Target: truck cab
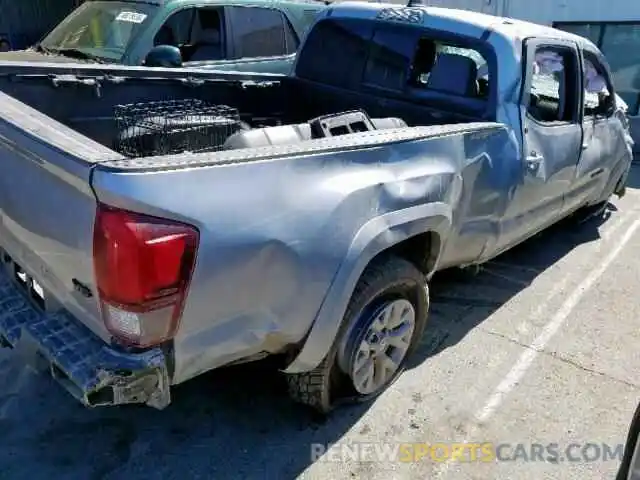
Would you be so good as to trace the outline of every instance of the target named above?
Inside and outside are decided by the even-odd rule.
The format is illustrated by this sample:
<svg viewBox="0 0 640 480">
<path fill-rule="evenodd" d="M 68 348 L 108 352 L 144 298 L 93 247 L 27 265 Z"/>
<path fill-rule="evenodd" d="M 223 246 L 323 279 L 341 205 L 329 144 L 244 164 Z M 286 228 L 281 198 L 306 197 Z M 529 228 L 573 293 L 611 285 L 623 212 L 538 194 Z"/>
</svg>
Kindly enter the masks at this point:
<svg viewBox="0 0 640 480">
<path fill-rule="evenodd" d="M 143 2 L 132 0 L 89 0 L 72 12 L 33 48 L 25 51 L 0 53 L 0 60 L 59 62 L 73 62 L 82 61 L 152 67 L 175 66 L 278 73 L 288 73 L 290 69 L 301 38 L 318 13 L 325 7 L 323 2 L 311 0 L 151 0 Z"/>
<path fill-rule="evenodd" d="M 600 191 L 610 191 L 610 182 L 623 184 L 628 170 L 632 141 L 612 81 L 607 61 L 599 50 L 587 39 L 548 27 L 466 11 L 435 7 L 417 8 L 368 4 L 344 3 L 329 8 L 311 30 L 296 60 L 295 77 L 315 93 L 309 96 L 313 110 L 337 111 L 362 108 L 373 115 L 391 115 L 404 119 L 410 126 L 487 121 L 505 124 L 519 145 L 521 160 L 504 160 L 504 164 L 492 166 L 505 186 L 516 177 L 501 223 L 500 233 L 489 240 L 484 235 L 470 236 L 463 245 L 450 244 L 442 259 L 444 267 L 475 258 L 485 259 L 507 249 L 554 222 L 557 218 L 586 204 L 601 205 Z M 479 217 L 491 216 L 502 209 L 496 204 L 475 203 Z M 332 69 L 315 60 L 320 54 L 332 59 Z"/>
</svg>

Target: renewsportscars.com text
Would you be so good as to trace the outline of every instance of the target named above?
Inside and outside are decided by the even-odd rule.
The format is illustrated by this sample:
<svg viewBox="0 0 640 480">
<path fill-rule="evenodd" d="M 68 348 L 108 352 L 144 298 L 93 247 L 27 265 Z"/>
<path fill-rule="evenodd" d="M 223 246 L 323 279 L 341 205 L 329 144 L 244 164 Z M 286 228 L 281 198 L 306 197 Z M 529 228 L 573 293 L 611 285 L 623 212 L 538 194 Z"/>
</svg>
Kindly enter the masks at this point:
<svg viewBox="0 0 640 480">
<path fill-rule="evenodd" d="M 370 462 L 418 462 L 422 461 L 447 462 L 541 462 L 553 463 L 570 462 L 580 463 L 621 461 L 624 448 L 623 444 L 610 444 L 594 442 L 562 444 L 554 443 L 498 443 L 485 442 L 481 443 L 401 443 L 397 444 L 385 443 L 319 444 L 311 444 L 311 459 L 315 462 L 340 462 L 347 461 Z"/>
</svg>

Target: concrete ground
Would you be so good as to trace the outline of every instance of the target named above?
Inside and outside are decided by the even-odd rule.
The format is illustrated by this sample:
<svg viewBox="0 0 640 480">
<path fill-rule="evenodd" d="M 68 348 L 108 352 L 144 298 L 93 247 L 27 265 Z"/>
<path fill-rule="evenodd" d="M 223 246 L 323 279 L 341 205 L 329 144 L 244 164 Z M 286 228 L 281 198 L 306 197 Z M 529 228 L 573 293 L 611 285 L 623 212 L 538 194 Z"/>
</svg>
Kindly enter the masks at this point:
<svg viewBox="0 0 640 480">
<path fill-rule="evenodd" d="M 602 451 L 624 442 L 631 416 L 640 397 L 640 303 L 636 298 L 640 282 L 640 168 L 634 167 L 627 196 L 615 202 L 604 221 L 580 225 L 564 222 L 490 263 L 478 276 L 443 275 L 433 280 L 431 325 L 409 370 L 373 404 L 339 409 L 327 423 L 315 423 L 305 411 L 289 404 L 280 378 L 260 366 L 238 367 L 207 375 L 176 389 L 172 406 L 161 412 L 141 407 L 86 411 L 50 380 L 26 371 L 15 351 L 0 350 L 0 478 L 110 478 L 222 478 L 394 479 L 613 479 L 619 460 L 602 458 Z M 508 444 L 501 452 L 513 461 L 437 462 L 429 455 L 415 462 L 383 461 L 355 461 L 348 453 L 373 443 L 393 448 L 399 443 L 477 443 Z M 350 450 L 312 462 L 312 444 L 338 444 Z M 531 448 L 554 443 L 558 456 L 546 461 L 531 457 Z"/>
</svg>

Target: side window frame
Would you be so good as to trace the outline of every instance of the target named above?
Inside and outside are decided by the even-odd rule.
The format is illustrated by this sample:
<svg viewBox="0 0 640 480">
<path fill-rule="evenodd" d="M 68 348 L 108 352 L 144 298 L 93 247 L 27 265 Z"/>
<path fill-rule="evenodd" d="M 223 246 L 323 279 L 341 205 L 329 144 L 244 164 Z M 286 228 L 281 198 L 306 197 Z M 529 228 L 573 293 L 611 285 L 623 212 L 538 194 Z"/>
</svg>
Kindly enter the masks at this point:
<svg viewBox="0 0 640 480">
<path fill-rule="evenodd" d="M 296 53 L 300 45 L 301 40 L 292 23 L 287 15 L 283 11 L 279 11 L 282 18 L 284 24 L 285 34 L 285 55 L 292 55 Z"/>
<path fill-rule="evenodd" d="M 197 38 L 194 38 L 196 29 L 196 22 L 200 22 L 199 16 L 199 12 L 203 10 L 216 10 L 219 18 L 220 34 L 220 41 L 222 45 L 222 51 L 223 59 L 207 60 L 198 60 L 206 62 L 210 61 L 214 62 L 228 60 L 232 53 L 232 42 L 228 39 L 232 38 L 232 33 L 230 27 L 229 15 L 226 7 L 214 4 L 209 5 L 199 5 L 194 8 L 195 12 L 193 22 L 190 38 L 190 46 L 195 48 L 197 43 Z M 190 53 L 192 55 L 198 50 L 196 49 Z M 185 63 L 189 63 L 188 59 Z M 200 29 L 199 24 L 197 28 Z"/>
<path fill-rule="evenodd" d="M 596 121 L 600 119 L 607 119 L 612 117 L 615 113 L 615 108 L 610 108 L 608 114 L 596 113 L 587 115 L 585 110 L 586 90 L 586 63 L 590 62 L 593 66 L 599 75 L 603 77 L 608 91 L 610 99 L 609 101 L 614 103 L 609 106 L 613 107 L 615 104 L 615 94 L 616 94 L 610 71 L 603 56 L 589 49 L 583 49 L 582 52 L 583 74 L 583 90 L 582 113 L 583 121 L 588 119 Z"/>
<path fill-rule="evenodd" d="M 271 58 L 284 57 L 290 55 L 288 41 L 292 33 L 297 42 L 300 42 L 295 32 L 286 15 L 279 9 L 268 6 L 252 6 L 230 6 L 225 8 L 225 17 L 227 18 L 228 38 L 231 39 L 229 53 L 230 59 L 235 60 L 259 58 Z M 241 44 L 240 38 L 238 34 L 237 21 L 237 15 L 242 11 L 239 9 L 250 9 L 255 12 L 260 11 L 267 11 L 277 15 L 280 19 L 282 27 L 283 42 L 284 52 L 278 54 L 255 56 L 250 57 L 242 55 Z"/>
<path fill-rule="evenodd" d="M 186 12 L 191 11 L 191 17 L 188 35 L 187 46 L 192 40 L 193 31 L 197 13 L 197 8 L 191 5 L 188 6 L 182 6 L 170 11 L 167 16 L 166 14 L 163 18 L 159 23 L 151 40 L 152 46 L 156 46 L 155 41 L 160 31 L 165 25 L 168 21 L 177 15 Z"/>
<path fill-rule="evenodd" d="M 150 40 L 151 48 L 155 47 L 155 39 L 161 29 L 170 19 L 176 15 L 186 11 L 191 11 L 191 18 L 187 43 L 183 44 L 184 50 L 181 48 L 183 55 L 187 54 L 183 59 L 184 64 L 190 64 L 190 57 L 193 53 L 194 36 L 196 29 L 196 23 L 199 22 L 198 13 L 201 9 L 216 9 L 220 18 L 221 38 L 223 53 L 225 59 L 229 57 L 229 40 L 230 36 L 229 29 L 229 22 L 227 13 L 224 7 L 218 6 L 214 4 L 210 6 L 197 6 L 190 4 L 175 8 L 164 14 L 158 22 L 153 28 L 154 33 Z"/>
<path fill-rule="evenodd" d="M 524 107 L 526 118 L 540 126 L 549 128 L 571 124 L 581 124 L 581 119 L 584 88 L 571 88 L 570 84 L 566 85 L 564 91 L 569 92 L 573 91 L 575 95 L 571 102 L 573 112 L 570 120 L 543 121 L 533 116 L 530 111 L 531 90 L 533 81 L 535 56 L 538 51 L 547 49 L 571 55 L 574 87 L 583 85 L 582 63 L 578 46 L 573 42 L 557 39 L 527 38 L 523 46 L 523 76 L 525 80 L 521 87 L 520 98 L 520 104 Z M 567 75 L 567 65 L 563 61 L 563 72 Z"/>
<path fill-rule="evenodd" d="M 306 34 L 305 47 L 298 54 L 294 64 L 294 76 L 306 82 L 309 82 L 327 87 L 360 93 L 362 78 L 374 29 L 373 23 L 365 19 L 353 18 L 328 18 L 322 18 Z M 317 63 L 316 51 L 329 52 L 334 56 L 333 66 L 337 65 L 341 67 L 343 61 L 352 68 L 338 68 L 337 72 L 323 63 Z"/>
<path fill-rule="evenodd" d="M 498 75 L 498 60 L 495 52 L 491 46 L 485 42 L 453 33 L 427 28 L 411 29 L 403 25 L 379 25 L 374 28 L 372 37 L 368 41 L 369 45 L 361 77 L 359 90 L 365 93 L 380 95 L 404 101 L 410 101 L 421 105 L 441 107 L 441 104 L 448 104 L 467 101 L 473 101 L 484 107 L 479 111 L 461 112 L 474 118 L 481 116 L 490 120 L 494 119 L 498 101 Z M 372 52 L 379 47 L 375 45 L 375 40 L 378 34 L 384 34 L 395 30 L 404 31 L 413 43 L 409 68 L 414 64 L 419 42 L 425 40 L 433 41 L 437 44 L 445 44 L 450 47 L 475 51 L 485 60 L 489 74 L 493 79 L 489 84 L 489 88 L 486 96 L 471 99 L 443 93 L 433 90 L 416 88 L 407 81 L 401 89 L 388 88 L 365 80 L 366 71 L 371 59 Z"/>
</svg>

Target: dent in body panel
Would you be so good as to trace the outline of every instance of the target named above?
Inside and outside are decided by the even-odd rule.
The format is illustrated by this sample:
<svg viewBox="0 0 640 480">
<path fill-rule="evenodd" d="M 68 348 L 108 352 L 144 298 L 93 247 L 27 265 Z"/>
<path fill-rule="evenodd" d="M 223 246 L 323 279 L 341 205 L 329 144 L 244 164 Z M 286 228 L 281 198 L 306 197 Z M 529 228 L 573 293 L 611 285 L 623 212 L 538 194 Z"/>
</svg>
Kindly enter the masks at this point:
<svg viewBox="0 0 640 480">
<path fill-rule="evenodd" d="M 453 223 L 440 264 L 441 268 L 462 264 L 474 263 L 483 259 L 494 251 L 501 231 L 500 224 L 508 204 L 513 197 L 513 193 L 521 179 L 521 170 L 518 144 L 512 133 L 505 128 L 465 135 L 464 140 L 465 153 L 459 166 L 459 174 L 462 186 L 458 200 L 451 204 L 453 209 Z"/>
<path fill-rule="evenodd" d="M 199 228 L 201 242 L 181 325 L 174 342 L 175 360 L 174 382 L 181 382 L 211 368 L 267 350 L 276 351 L 286 345 L 299 343 L 308 333 L 314 319 L 323 317 L 329 331 L 339 325 L 343 306 L 369 255 L 409 236 L 431 230 L 446 232 L 450 219 L 449 199 L 452 181 L 465 153 L 464 132 L 344 151 L 294 155 L 278 159 L 157 172 L 125 172 L 96 167 L 92 184 L 99 199 L 114 206 L 188 222 Z"/>
<path fill-rule="evenodd" d="M 444 185 L 439 196 L 392 210 L 367 222 L 356 236 L 333 282 L 301 352 L 287 369 L 288 374 L 311 370 L 320 363 L 331 347 L 338 332 L 352 292 L 368 263 L 379 253 L 396 243 L 421 233 L 430 232 L 445 240 L 444 251 L 436 253 L 438 257 L 434 264 L 434 269 L 446 267 L 446 256 L 449 255 L 449 262 L 459 252 L 455 247 L 474 237 L 475 232 L 465 237 L 461 217 L 456 226 L 451 223 L 456 221 L 455 216 L 462 203 L 470 205 L 479 198 L 475 193 L 461 194 L 460 187 L 464 191 L 466 185 L 460 185 L 460 179 L 472 181 L 478 178 L 469 173 L 465 179 L 465 168 L 481 164 L 489 167 L 486 181 L 493 173 L 495 181 L 486 183 L 486 188 L 479 191 L 480 196 L 486 194 L 490 204 L 501 195 L 500 190 L 511 183 L 512 177 L 504 177 L 500 170 L 502 158 L 512 162 L 515 145 L 504 127 L 498 127 L 479 133 L 464 133 L 452 137 L 446 145 L 446 167 L 442 173 L 433 175 Z M 487 240 L 478 236 L 476 241 L 479 246 L 470 258 L 479 256 Z M 478 217 L 483 212 L 482 207 L 473 205 L 466 210 L 478 209 Z M 498 156 L 494 165 L 484 160 Z M 487 192 L 491 188 L 498 189 L 493 192 Z M 504 147 L 505 143 L 512 148 Z"/>
</svg>

